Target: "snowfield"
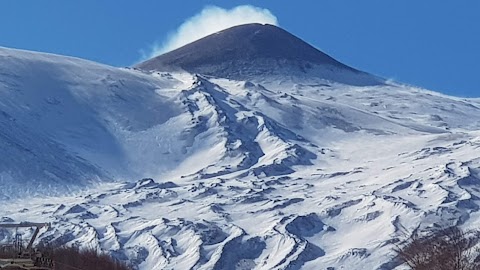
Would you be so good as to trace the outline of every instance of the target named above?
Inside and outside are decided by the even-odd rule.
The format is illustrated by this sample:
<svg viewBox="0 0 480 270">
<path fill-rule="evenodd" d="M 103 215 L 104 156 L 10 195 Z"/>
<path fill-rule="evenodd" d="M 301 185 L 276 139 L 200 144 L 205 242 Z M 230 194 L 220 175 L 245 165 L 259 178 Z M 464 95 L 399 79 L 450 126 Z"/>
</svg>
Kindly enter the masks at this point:
<svg viewBox="0 0 480 270">
<path fill-rule="evenodd" d="M 410 86 L 386 82 L 368 86 L 356 86 L 319 78 L 302 80 L 298 77 L 258 76 L 249 80 L 236 80 L 178 72 L 147 72 L 132 68 L 115 68 L 75 58 L 0 48 L 0 217 L 3 222 L 52 222 L 52 228 L 41 232 L 39 241 L 98 248 L 136 265 L 140 269 L 402 269 L 391 250 L 417 228 L 454 224 L 476 228 L 480 219 L 480 100 L 457 98 Z M 9 241 L 10 235 L 1 231 L 0 241 Z"/>
</svg>

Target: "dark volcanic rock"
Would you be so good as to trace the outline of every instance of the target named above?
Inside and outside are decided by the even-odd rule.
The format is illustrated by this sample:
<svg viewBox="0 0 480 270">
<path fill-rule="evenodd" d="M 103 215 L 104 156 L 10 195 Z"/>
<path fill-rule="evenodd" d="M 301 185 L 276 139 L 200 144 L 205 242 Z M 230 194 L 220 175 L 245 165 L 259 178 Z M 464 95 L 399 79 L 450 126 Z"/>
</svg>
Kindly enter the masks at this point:
<svg viewBox="0 0 480 270">
<path fill-rule="evenodd" d="M 260 76 L 273 75 L 284 75 L 313 77 L 347 83 L 364 85 L 381 83 L 380 79 L 342 64 L 331 57 L 284 30 L 273 25 L 247 24 L 230 28 L 208 36 L 175 50 L 138 64 L 137 68 L 149 71 L 173 71 L 184 70 L 188 72 L 232 79 L 246 80 Z"/>
</svg>

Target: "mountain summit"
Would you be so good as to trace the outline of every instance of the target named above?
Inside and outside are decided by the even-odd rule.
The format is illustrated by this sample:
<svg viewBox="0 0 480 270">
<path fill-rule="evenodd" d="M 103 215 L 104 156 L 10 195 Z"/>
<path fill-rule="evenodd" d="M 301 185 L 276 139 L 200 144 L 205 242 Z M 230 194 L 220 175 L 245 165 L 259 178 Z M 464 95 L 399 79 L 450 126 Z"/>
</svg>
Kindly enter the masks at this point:
<svg viewBox="0 0 480 270">
<path fill-rule="evenodd" d="M 364 85 L 377 84 L 382 81 L 369 74 L 362 72 L 343 64 L 305 42 L 299 38 L 276 26 L 265 24 L 246 24 L 237 26 L 215 33 L 177 49 L 146 61 L 137 65 L 137 68 L 149 71 L 174 71 L 183 70 L 189 72 L 224 78 L 244 80 L 258 79 L 258 77 L 276 77 L 285 75 L 313 79 L 321 79 L 356 85 Z"/>
</svg>

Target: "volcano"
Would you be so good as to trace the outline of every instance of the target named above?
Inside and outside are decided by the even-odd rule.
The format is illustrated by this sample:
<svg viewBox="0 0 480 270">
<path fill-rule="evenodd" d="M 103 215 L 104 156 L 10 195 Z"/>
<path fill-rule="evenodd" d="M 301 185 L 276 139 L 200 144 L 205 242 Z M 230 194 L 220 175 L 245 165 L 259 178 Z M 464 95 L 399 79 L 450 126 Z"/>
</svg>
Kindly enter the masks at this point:
<svg viewBox="0 0 480 270">
<path fill-rule="evenodd" d="M 174 269 L 254 270 L 317 269 L 403 269 L 393 251 L 414 233 L 453 223 L 476 229 L 480 220 L 480 100 L 454 97 L 399 83 L 384 83 L 382 79 L 342 64 L 280 28 L 270 25 L 250 24 L 230 28 L 140 64 L 135 68 L 118 68 L 76 58 L 0 47 L 0 221 L 12 223 L 27 221 L 50 222 L 52 227 L 38 234 L 38 243 L 92 248 L 112 255 L 141 270 Z M 16 237 L 0 229 L 0 244 Z"/>
</svg>

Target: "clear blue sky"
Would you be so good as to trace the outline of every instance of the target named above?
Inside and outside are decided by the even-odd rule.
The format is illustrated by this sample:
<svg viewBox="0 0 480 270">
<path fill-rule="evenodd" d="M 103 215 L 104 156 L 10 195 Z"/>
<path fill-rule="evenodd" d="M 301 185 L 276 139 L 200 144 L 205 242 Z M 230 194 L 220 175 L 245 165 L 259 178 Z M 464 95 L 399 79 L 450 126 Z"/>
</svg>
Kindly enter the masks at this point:
<svg viewBox="0 0 480 270">
<path fill-rule="evenodd" d="M 194 0 L 175 1 L 161 0 L 85 0 L 77 1 L 55 0 L 1 0 L 0 5 L 0 46 L 56 53 L 80 57 L 116 66 L 127 66 L 139 59 L 141 50 L 146 48 L 155 41 L 162 40 L 188 18 L 202 10 L 205 5 L 214 5 L 225 8 L 246 4 L 269 9 L 278 19 L 279 25 L 342 62 L 362 70 L 399 81 L 454 95 L 480 97 L 480 0 L 449 1 L 427 0 L 401 0 L 396 1 L 350 0 L 281 1 L 277 0 L 251 1 L 222 0 L 218 1 Z"/>
</svg>

